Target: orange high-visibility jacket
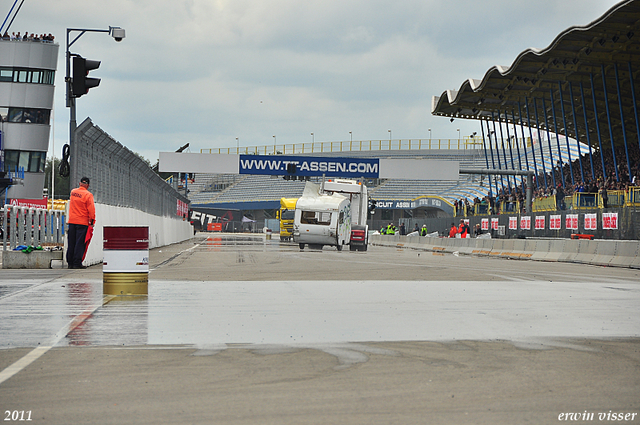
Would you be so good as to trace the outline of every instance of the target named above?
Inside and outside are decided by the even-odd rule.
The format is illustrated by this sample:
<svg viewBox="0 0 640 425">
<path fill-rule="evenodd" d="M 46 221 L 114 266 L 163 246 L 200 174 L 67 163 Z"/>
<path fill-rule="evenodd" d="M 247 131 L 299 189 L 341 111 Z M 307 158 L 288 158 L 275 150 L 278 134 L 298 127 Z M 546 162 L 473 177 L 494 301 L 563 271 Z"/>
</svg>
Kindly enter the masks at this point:
<svg viewBox="0 0 640 425">
<path fill-rule="evenodd" d="M 79 187 L 72 190 L 70 195 L 69 210 L 67 222 L 71 224 L 89 225 L 91 223 L 95 222 L 95 208 L 93 195 L 84 187 Z"/>
</svg>

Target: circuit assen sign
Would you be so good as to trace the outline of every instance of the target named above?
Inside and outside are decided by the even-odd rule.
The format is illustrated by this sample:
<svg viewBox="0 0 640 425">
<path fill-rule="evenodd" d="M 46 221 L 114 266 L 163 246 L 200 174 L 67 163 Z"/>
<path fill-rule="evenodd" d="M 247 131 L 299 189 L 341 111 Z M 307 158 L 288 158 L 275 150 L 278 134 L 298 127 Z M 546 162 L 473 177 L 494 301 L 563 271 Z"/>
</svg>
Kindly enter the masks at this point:
<svg viewBox="0 0 640 425">
<path fill-rule="evenodd" d="M 239 174 L 245 174 L 280 175 L 293 174 L 297 176 L 316 176 L 323 174 L 327 177 L 334 177 L 357 178 L 361 177 L 370 178 L 378 178 L 380 166 L 379 159 L 343 158 L 333 157 L 321 157 L 287 156 L 283 158 L 254 155 L 240 155 L 239 162 Z M 290 168 L 289 164 L 295 164 L 295 171 L 288 173 Z"/>
<path fill-rule="evenodd" d="M 453 212 L 453 206 L 439 197 L 424 196 L 411 200 L 376 200 L 376 208 L 381 209 L 405 209 L 410 210 L 420 208 L 437 208 L 447 212 Z"/>
</svg>

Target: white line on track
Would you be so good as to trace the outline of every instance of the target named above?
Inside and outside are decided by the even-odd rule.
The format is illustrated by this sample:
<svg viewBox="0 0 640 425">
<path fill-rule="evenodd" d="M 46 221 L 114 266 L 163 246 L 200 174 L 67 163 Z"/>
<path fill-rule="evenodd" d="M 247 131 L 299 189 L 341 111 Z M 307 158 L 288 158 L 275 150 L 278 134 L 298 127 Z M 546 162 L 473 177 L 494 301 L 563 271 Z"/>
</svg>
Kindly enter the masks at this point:
<svg viewBox="0 0 640 425">
<path fill-rule="evenodd" d="M 79 326 L 93 314 L 98 309 L 112 300 L 117 297 L 109 295 L 103 297 L 102 302 L 84 311 L 76 316 L 53 336 L 49 344 L 43 346 L 37 347 L 17 361 L 0 372 L 0 384 L 1 384 L 28 366 L 48 351 L 67 335 Z"/>
</svg>

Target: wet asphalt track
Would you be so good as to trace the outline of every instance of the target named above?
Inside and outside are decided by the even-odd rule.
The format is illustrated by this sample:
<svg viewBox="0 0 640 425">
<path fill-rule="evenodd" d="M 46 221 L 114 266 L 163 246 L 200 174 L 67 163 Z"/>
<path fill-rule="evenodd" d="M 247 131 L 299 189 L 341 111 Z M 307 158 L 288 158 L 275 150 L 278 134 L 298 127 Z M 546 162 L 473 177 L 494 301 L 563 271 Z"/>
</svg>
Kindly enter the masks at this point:
<svg viewBox="0 0 640 425">
<path fill-rule="evenodd" d="M 469 257 L 373 247 L 367 252 L 310 251 L 257 236 L 199 234 L 194 240 L 152 251 L 148 298 L 105 298 L 102 294 L 102 271 L 100 265 L 84 270 L 0 270 L 0 408 L 4 411 L 29 411 L 43 423 L 254 423 L 512 423 L 527 423 L 550 423 L 563 412 L 621 409 L 628 413 L 639 412 L 640 270 Z"/>
</svg>

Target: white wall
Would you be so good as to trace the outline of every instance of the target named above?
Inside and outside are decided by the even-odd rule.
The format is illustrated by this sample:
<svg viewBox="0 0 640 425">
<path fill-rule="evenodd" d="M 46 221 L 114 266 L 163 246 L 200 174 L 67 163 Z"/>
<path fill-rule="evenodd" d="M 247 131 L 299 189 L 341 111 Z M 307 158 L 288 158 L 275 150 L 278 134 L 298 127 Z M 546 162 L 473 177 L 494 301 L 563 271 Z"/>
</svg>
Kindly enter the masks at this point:
<svg viewBox="0 0 640 425">
<path fill-rule="evenodd" d="M 161 217 L 145 213 L 134 209 L 128 208 L 110 206 L 96 203 L 96 225 L 94 229 L 94 234 L 87 253 L 84 264 L 91 265 L 102 263 L 103 259 L 103 226 L 135 225 L 140 226 L 149 226 L 149 245 L 150 249 L 167 245 L 187 240 L 193 236 L 193 229 L 188 221 L 175 218 Z M 65 256 L 66 254 L 66 238 L 65 240 Z"/>
</svg>

